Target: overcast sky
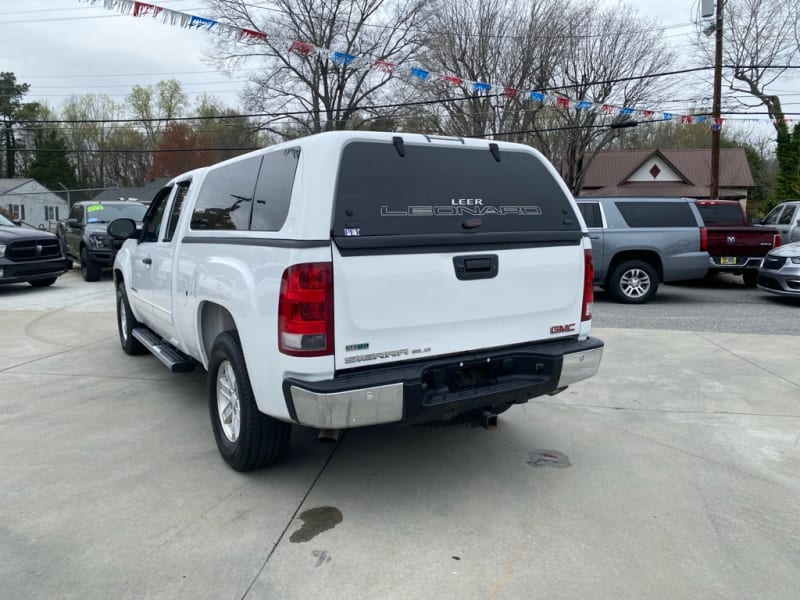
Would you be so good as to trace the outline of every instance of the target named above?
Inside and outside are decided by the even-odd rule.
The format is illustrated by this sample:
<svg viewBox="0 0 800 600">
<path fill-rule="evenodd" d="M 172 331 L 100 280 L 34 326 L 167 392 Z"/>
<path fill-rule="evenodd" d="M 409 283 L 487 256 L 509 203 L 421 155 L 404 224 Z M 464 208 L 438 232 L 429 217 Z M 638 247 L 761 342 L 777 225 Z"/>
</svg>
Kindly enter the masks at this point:
<svg viewBox="0 0 800 600">
<path fill-rule="evenodd" d="M 139 18 L 104 9 L 101 1 L 95 6 L 76 0 L 0 0 L 0 71 L 14 71 L 18 82 L 30 83 L 31 89 L 25 100 L 42 101 L 58 109 L 70 94 L 102 93 L 122 102 L 133 84 L 145 85 L 169 78 L 177 78 L 192 101 L 203 92 L 219 97 L 229 106 L 238 107 L 237 92 L 243 87 L 246 73 L 239 72 L 229 76 L 218 72 L 204 57 L 215 34 L 200 30 L 187 30 L 149 17 Z M 697 17 L 698 0 L 631 0 L 642 16 L 655 18 L 666 28 L 664 37 L 684 55 L 688 53 L 693 19 Z M 198 16 L 210 16 L 203 0 L 154 0 L 152 4 Z M 637 107 L 680 112 L 680 106 Z M 710 83 L 704 92 L 697 93 L 710 95 Z M 606 4 L 613 6 L 618 3 L 608 0 Z"/>
</svg>

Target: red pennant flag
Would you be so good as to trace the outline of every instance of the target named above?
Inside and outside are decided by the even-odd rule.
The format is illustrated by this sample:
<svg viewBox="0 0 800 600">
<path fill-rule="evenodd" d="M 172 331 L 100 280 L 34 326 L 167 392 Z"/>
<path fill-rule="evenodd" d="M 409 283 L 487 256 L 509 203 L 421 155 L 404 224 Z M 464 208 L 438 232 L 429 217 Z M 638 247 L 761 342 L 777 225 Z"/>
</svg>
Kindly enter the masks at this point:
<svg viewBox="0 0 800 600">
<path fill-rule="evenodd" d="M 557 98 L 556 101 L 556 106 L 560 108 L 565 108 L 565 109 L 569 108 L 569 99 L 567 98 Z"/>
<path fill-rule="evenodd" d="M 692 117 L 693 116 L 685 115 L 681 117 L 681 122 L 687 124 L 691 124 L 693 120 Z"/>
<path fill-rule="evenodd" d="M 507 87 L 504 90 L 504 95 L 505 97 L 510 99 L 514 98 L 518 96 L 519 90 L 513 88 Z"/>
<path fill-rule="evenodd" d="M 133 15 L 135 17 L 146 16 L 148 15 L 157 16 L 163 9 L 160 7 L 142 2 L 136 1 L 134 2 Z"/>
<path fill-rule="evenodd" d="M 240 33 L 239 40 L 246 40 L 250 39 L 255 40 L 266 40 L 268 36 L 266 33 L 256 31 L 247 29 L 242 29 Z"/>
<path fill-rule="evenodd" d="M 292 41 L 288 49 L 289 52 L 294 52 L 294 53 L 306 56 L 310 55 L 314 51 L 314 46 L 310 43 L 301 42 L 296 40 Z"/>
<path fill-rule="evenodd" d="M 386 73 L 391 73 L 394 71 L 395 65 L 394 63 L 390 63 L 386 61 L 377 60 L 372 64 L 372 69 L 378 71 Z"/>
<path fill-rule="evenodd" d="M 654 111 L 649 110 L 645 110 L 642 114 L 644 118 L 649 118 L 653 116 L 654 115 Z"/>
<path fill-rule="evenodd" d="M 461 78 L 455 77 L 456 76 L 445 75 L 444 78 L 445 81 L 453 85 L 461 85 L 463 81 Z"/>
<path fill-rule="evenodd" d="M 604 104 L 601 108 L 601 113 L 605 114 L 609 114 L 613 112 L 614 108 L 610 105 Z"/>
</svg>

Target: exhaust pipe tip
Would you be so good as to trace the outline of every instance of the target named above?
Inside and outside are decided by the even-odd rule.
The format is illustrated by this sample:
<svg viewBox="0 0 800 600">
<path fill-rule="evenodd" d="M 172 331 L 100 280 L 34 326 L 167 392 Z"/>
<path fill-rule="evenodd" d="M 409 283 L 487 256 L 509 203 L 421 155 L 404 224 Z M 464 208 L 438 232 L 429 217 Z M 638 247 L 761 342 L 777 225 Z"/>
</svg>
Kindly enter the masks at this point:
<svg viewBox="0 0 800 600">
<path fill-rule="evenodd" d="M 336 429 L 320 429 L 318 435 L 318 441 L 325 443 L 336 443 L 339 439 L 342 430 Z"/>
</svg>

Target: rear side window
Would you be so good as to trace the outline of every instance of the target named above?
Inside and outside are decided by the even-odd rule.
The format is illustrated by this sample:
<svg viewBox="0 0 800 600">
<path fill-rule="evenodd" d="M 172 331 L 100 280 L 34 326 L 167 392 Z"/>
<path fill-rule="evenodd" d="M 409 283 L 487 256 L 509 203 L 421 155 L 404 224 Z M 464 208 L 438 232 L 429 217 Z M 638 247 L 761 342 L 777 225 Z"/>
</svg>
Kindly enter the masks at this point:
<svg viewBox="0 0 800 600">
<path fill-rule="evenodd" d="M 603 226 L 601 209 L 600 208 L 599 203 L 593 202 L 583 202 L 578 203 L 578 207 L 588 228 L 602 228 Z"/>
<path fill-rule="evenodd" d="M 743 224 L 743 215 L 740 207 L 732 205 L 706 205 L 698 204 L 697 206 L 705 224 L 709 225 L 722 224 Z"/>
<path fill-rule="evenodd" d="M 202 184 L 191 220 L 191 230 L 245 230 L 249 229 L 253 198 L 261 157 L 257 156 L 219 167 L 209 172 Z"/>
<path fill-rule="evenodd" d="M 580 239 L 580 225 L 567 195 L 543 164 L 533 155 L 520 151 L 499 150 L 499 162 L 489 149 L 412 145 L 397 147 L 391 142 L 352 142 L 343 149 L 336 190 L 333 225 L 333 234 L 337 242 L 371 239 L 375 241 L 382 237 L 417 237 L 424 243 L 467 243 L 488 236 L 498 239 L 509 233 L 520 239 L 544 233 L 555 239 Z"/>
<path fill-rule="evenodd" d="M 300 154 L 300 148 L 291 148 L 281 151 L 272 152 L 264 155 L 255 192 L 255 203 L 253 207 L 250 229 L 262 231 L 275 231 L 280 230 L 284 223 L 288 214 L 295 174 Z"/>
<path fill-rule="evenodd" d="M 796 207 L 792 206 L 793 205 L 788 205 L 784 210 L 779 219 L 778 224 L 786 225 L 787 224 L 791 224 L 793 220 L 794 215 L 796 211 Z"/>
<path fill-rule="evenodd" d="M 683 227 L 697 227 L 698 225 L 689 205 L 685 202 L 654 201 L 650 202 L 619 202 L 615 203 L 629 227 L 636 228 Z"/>
</svg>

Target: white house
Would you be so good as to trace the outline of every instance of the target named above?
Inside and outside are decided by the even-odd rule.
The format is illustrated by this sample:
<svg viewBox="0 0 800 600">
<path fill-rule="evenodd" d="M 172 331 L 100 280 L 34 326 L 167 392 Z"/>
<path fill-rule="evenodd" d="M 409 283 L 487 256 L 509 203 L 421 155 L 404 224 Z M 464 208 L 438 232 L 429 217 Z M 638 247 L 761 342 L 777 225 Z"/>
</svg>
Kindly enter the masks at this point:
<svg viewBox="0 0 800 600">
<path fill-rule="evenodd" d="M 67 218 L 69 207 L 68 202 L 33 179 L 0 179 L 0 207 L 11 213 L 14 219 L 18 219 L 29 225 L 37 228 L 49 230 L 54 229 L 56 221 Z"/>
</svg>

